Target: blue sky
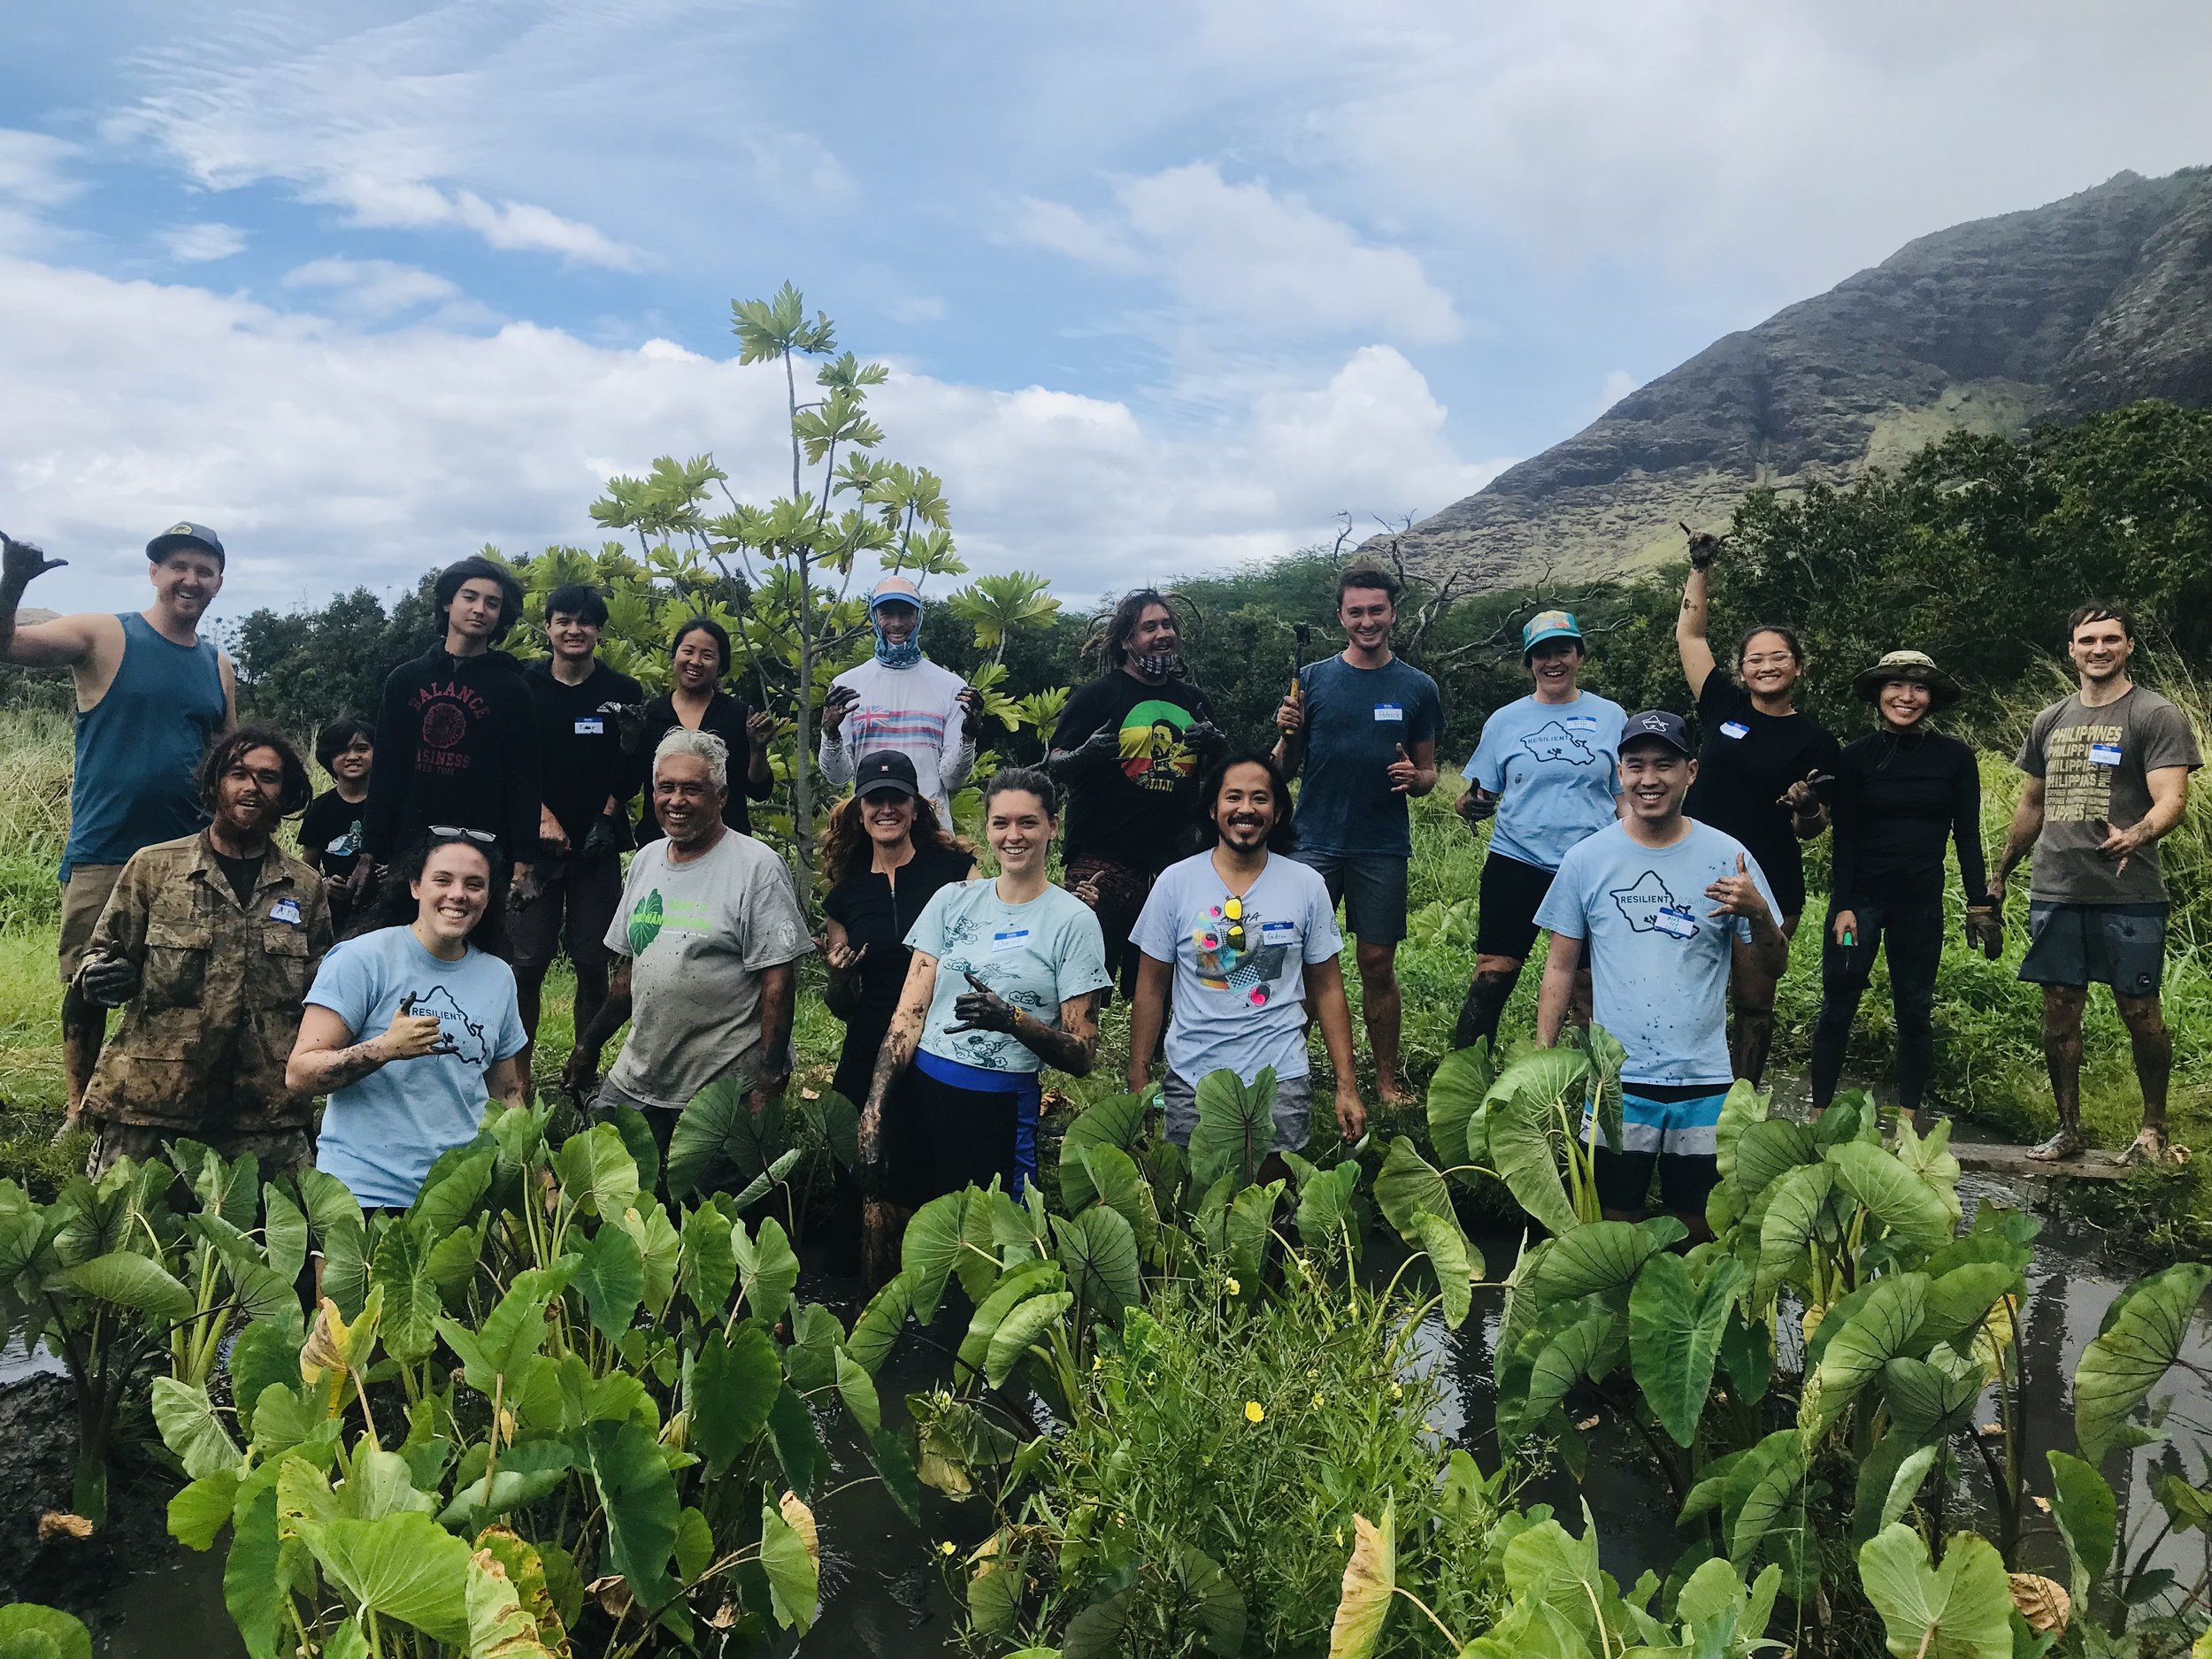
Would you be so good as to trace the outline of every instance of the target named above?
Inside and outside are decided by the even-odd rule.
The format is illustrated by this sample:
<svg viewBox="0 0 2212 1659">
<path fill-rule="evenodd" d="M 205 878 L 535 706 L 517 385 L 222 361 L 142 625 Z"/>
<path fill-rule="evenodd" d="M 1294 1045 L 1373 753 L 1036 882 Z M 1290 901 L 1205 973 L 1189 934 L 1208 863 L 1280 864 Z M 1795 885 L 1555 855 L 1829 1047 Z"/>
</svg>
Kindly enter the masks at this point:
<svg viewBox="0 0 2212 1659">
<path fill-rule="evenodd" d="M 584 511 L 608 473 L 710 449 L 744 493 L 766 499 L 780 467 L 780 387 L 733 360 L 727 303 L 795 280 L 854 349 L 895 369 L 876 400 L 889 455 L 940 472 L 972 567 L 1042 569 L 1076 596 L 1328 539 L 1334 516 L 1433 512 L 1704 346 L 1952 221 L 2045 202 L 2109 176 L 2212 161 L 2212 13 L 2200 2 L 1808 5 L 1725 0 L 1503 6 L 1440 0 L 1184 0 L 1173 4 L 427 4 L 227 6 L 182 3 L 16 8 L 0 86 L 0 524 L 73 561 L 34 593 L 47 606 L 135 604 L 143 537 L 179 516 L 216 524 L 234 553 L 225 610 L 311 602 L 357 580 L 388 588 L 488 540 L 511 550 L 596 538 Z"/>
</svg>

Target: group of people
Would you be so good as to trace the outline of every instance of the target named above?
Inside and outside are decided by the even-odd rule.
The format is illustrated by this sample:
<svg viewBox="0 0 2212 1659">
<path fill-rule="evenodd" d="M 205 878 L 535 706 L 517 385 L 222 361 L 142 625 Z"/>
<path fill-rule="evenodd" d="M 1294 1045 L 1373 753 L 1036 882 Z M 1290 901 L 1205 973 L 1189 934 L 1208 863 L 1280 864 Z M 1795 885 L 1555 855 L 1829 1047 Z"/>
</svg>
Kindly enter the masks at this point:
<svg viewBox="0 0 2212 1659">
<path fill-rule="evenodd" d="M 561 1080 L 595 1113 L 634 1106 L 661 1141 L 703 1089 L 734 1082 L 759 1106 L 787 1087 L 800 962 L 819 948 L 827 1008 L 846 1025 L 833 1087 L 857 1107 L 864 1185 L 894 1214 L 972 1181 L 1033 1179 L 1042 1070 L 1092 1071 L 1102 1006 L 1117 989 L 1130 1002 L 1129 1087 L 1158 1094 L 1170 1138 L 1188 1141 L 1206 1075 L 1273 1076 L 1273 1156 L 1304 1146 L 1313 1111 L 1308 1031 L 1319 1026 L 1342 1135 L 1364 1129 L 1337 915 L 1352 938 L 1378 1096 L 1402 1101 L 1396 949 L 1407 934 L 1411 799 L 1434 790 L 1443 710 L 1435 681 L 1394 653 L 1397 579 L 1361 563 L 1338 582 L 1340 654 L 1298 666 L 1269 749 L 1237 747 L 1187 671 L 1175 606 L 1150 588 L 1122 599 L 1101 629 L 1102 675 L 1071 693 L 1041 766 L 1002 769 L 981 789 L 989 877 L 953 831 L 949 801 L 975 769 L 979 694 L 921 650 L 922 594 L 905 575 L 885 575 L 868 597 L 874 651 L 829 688 L 815 764 L 846 794 L 822 831 L 819 941 L 787 862 L 754 834 L 749 807 L 773 790 L 775 720 L 730 691 L 731 640 L 711 618 L 692 616 L 671 640 L 670 689 L 656 698 L 599 657 L 606 600 L 580 584 L 548 596 L 545 657 L 525 666 L 497 648 L 523 615 L 520 586 L 491 560 L 463 559 L 434 583 L 444 637 L 388 676 L 375 718 L 333 720 L 315 745 L 333 787 L 311 802 L 307 769 L 282 733 L 236 721 L 234 669 L 199 628 L 225 572 L 219 537 L 180 522 L 148 544 L 154 601 L 143 612 L 18 623 L 25 588 L 58 561 L 10 540 L 0 571 L 0 660 L 73 670 L 79 709 L 60 947 L 70 1111 L 96 1128 L 95 1169 L 182 1133 L 282 1166 L 314 1158 L 371 1206 L 406 1205 L 436 1154 L 474 1133 L 485 1100 L 526 1101 L 546 972 L 563 952 L 575 966 L 574 1042 Z M 1594 1017 L 1623 1044 L 1624 1141 L 1598 1149 L 1602 1199 L 1618 1215 L 1659 1204 L 1701 1225 L 1721 1100 L 1735 1078 L 1760 1079 L 1806 893 L 1802 846 L 1829 833 L 1833 869 L 1812 1070 L 1815 1106 L 1832 1098 L 1874 959 L 1887 951 L 1901 1104 L 1918 1110 L 1932 1068 L 1932 994 L 1946 925 L 1946 849 L 1956 842 L 1969 941 L 1997 955 L 2005 882 L 2036 849 L 2024 978 L 2045 986 L 2045 1041 L 2062 1126 L 2043 1156 L 2078 1151 L 2081 1013 L 2088 983 L 2110 984 L 2134 1041 L 2147 1152 L 2159 1152 L 2170 1052 L 2158 1010 L 2165 899 L 2156 842 L 2180 821 L 2196 742 L 2174 705 L 2128 680 L 2132 630 L 2115 608 L 2084 606 L 2070 628 L 2079 690 L 2038 718 L 2017 758 L 2028 781 L 1994 873 L 1984 864 L 1975 753 L 1930 723 L 1960 691 L 1924 654 L 1893 651 L 1854 680 L 1878 726 L 1845 745 L 1795 705 L 1804 653 L 1787 626 L 1755 626 L 1724 667 L 1706 630 L 1715 538 L 1694 536 L 1677 639 L 1703 740 L 1667 710 L 1634 713 L 1579 686 L 1588 643 L 1571 613 L 1540 611 L 1521 632 L 1531 692 L 1488 715 L 1456 806 L 1471 829 L 1488 825 L 1473 965 L 1454 1041 L 1491 1044 L 1539 934 L 1549 934 L 1535 1019 L 1540 1044 Z M 276 841 L 280 821 L 303 813 L 296 857 Z"/>
</svg>

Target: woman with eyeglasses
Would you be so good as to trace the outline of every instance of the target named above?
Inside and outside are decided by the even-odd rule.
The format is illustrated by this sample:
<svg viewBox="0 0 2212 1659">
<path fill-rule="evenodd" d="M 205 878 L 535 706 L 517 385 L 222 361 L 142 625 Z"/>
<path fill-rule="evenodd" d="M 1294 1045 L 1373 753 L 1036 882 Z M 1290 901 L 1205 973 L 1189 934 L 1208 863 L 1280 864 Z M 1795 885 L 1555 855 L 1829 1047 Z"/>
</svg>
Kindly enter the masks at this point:
<svg viewBox="0 0 2212 1659">
<path fill-rule="evenodd" d="M 1829 821 L 1822 791 L 1832 783 L 1841 749 L 1832 733 L 1796 707 L 1795 694 L 1804 672 L 1804 654 L 1794 630 L 1773 622 L 1753 626 L 1740 640 L 1733 676 L 1717 664 L 1708 637 L 1709 568 L 1722 547 L 1719 537 L 1704 532 L 1691 534 L 1689 573 L 1676 627 L 1678 655 L 1702 726 L 1697 774 L 1685 803 L 1686 815 L 1736 838 L 1751 853 L 1772 887 L 1784 938 L 1793 936 L 1806 902 L 1801 845 L 1823 833 Z M 1740 966 L 1731 976 L 1734 1020 L 1730 1049 L 1735 1077 L 1762 1082 L 1771 1040 L 1777 980 Z"/>
<path fill-rule="evenodd" d="M 746 700 L 720 689 L 732 657 L 728 633 L 710 618 L 695 614 L 678 627 L 672 646 L 672 672 L 669 690 L 644 703 L 638 755 L 644 782 L 636 837 L 640 847 L 664 834 L 656 815 L 650 780 L 651 758 L 663 737 L 678 727 L 718 735 L 728 748 L 732 780 L 723 811 L 724 824 L 742 834 L 753 833 L 748 801 L 767 801 L 775 785 L 768 752 L 774 731 L 773 717 L 753 710 Z M 737 775 L 740 757 L 745 757 L 741 788 Z"/>
<path fill-rule="evenodd" d="M 344 1181 L 365 1209 L 403 1209 L 413 1202 L 435 1157 L 475 1135 L 488 1100 L 505 1105 L 526 1105 L 530 1093 L 518 1060 L 526 1043 L 511 969 L 501 959 L 506 873 L 494 838 L 483 831 L 434 825 L 427 838 L 403 858 L 383 891 L 384 925 L 341 943 L 326 957 L 311 989 L 286 1074 L 287 1087 L 300 1095 L 328 1094 L 315 1158 L 318 1167 Z"/>
<path fill-rule="evenodd" d="M 1048 864 L 1058 826 L 1057 787 L 1041 769 L 1014 767 L 998 771 L 985 788 L 986 838 L 998 863 L 998 874 L 943 887 L 933 896 L 904 939 L 911 955 L 902 990 L 873 1071 L 859 1127 L 862 1163 L 886 1198 L 904 1209 L 997 1177 L 1015 1194 L 1036 1176 L 1035 1133 L 1041 1102 L 1039 1075 L 1045 1065 L 1087 1076 L 1095 1061 L 1101 994 L 1110 987 L 1099 925 L 1092 910 L 1048 878 Z"/>
</svg>

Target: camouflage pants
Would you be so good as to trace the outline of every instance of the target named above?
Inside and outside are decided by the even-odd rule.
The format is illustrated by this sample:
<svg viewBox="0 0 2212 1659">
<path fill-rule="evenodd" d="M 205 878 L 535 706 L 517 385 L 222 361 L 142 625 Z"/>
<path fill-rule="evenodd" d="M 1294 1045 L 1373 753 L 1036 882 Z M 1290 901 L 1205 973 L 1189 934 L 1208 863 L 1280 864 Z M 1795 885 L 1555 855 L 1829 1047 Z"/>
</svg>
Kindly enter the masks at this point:
<svg viewBox="0 0 2212 1659">
<path fill-rule="evenodd" d="M 87 1161 L 87 1176 L 96 1179 L 121 1157 L 141 1164 L 164 1156 L 164 1141 L 189 1138 L 209 1146 L 231 1160 L 248 1153 L 255 1155 L 264 1179 L 293 1173 L 312 1163 L 314 1153 L 313 1132 L 306 1128 L 243 1130 L 221 1133 L 162 1126 L 141 1125 L 96 1120 L 95 1140 Z"/>
</svg>

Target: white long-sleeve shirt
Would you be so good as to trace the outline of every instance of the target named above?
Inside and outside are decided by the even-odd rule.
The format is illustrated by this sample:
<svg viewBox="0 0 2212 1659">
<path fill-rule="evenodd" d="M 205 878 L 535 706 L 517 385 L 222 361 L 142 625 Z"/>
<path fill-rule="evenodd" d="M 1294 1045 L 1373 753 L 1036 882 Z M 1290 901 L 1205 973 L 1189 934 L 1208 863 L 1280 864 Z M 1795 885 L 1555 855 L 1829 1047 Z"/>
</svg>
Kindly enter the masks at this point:
<svg viewBox="0 0 2212 1659">
<path fill-rule="evenodd" d="M 872 658 L 836 677 L 832 688 L 850 687 L 858 695 L 837 734 L 824 729 L 817 758 L 825 777 L 840 787 L 850 783 L 860 757 L 887 749 L 904 753 L 913 763 L 921 793 L 929 797 L 949 826 L 949 795 L 967 781 L 974 764 L 977 746 L 956 698 L 965 684 L 958 674 L 925 659 L 908 668 L 890 668 Z"/>
</svg>

